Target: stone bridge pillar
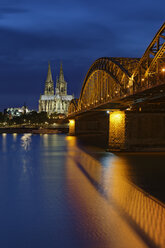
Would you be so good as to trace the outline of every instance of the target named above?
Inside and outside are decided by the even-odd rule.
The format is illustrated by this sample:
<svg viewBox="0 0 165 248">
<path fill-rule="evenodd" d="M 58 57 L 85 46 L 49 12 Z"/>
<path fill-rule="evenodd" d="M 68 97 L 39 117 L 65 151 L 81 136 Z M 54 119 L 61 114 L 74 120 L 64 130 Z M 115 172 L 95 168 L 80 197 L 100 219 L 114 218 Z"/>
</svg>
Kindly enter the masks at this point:
<svg viewBox="0 0 165 248">
<path fill-rule="evenodd" d="M 154 151 L 165 150 L 165 112 L 147 112 L 119 111 L 110 112 L 109 119 L 109 150 L 116 150 L 139 151 Z"/>
<path fill-rule="evenodd" d="M 88 113 L 84 113 L 83 115 L 77 116 L 73 119 L 69 118 L 69 135 L 74 135 L 78 137 L 84 142 L 88 144 L 90 144 L 107 148 L 108 139 L 109 121 L 109 115 L 104 111 L 95 111 Z"/>
<path fill-rule="evenodd" d="M 74 135 L 72 136 L 76 135 L 76 129 L 75 131 L 76 124 L 76 120 L 74 119 L 70 119 L 69 122 L 69 135 Z"/>
<path fill-rule="evenodd" d="M 125 150 L 126 146 L 125 127 L 126 129 L 125 118 L 125 112 L 123 111 L 113 111 L 115 112 L 110 112 L 109 117 L 109 149 L 112 150 Z"/>
<path fill-rule="evenodd" d="M 69 135 L 75 135 L 82 138 L 87 140 L 89 142 L 93 142 L 93 144 L 106 147 L 111 151 L 122 151 L 126 150 L 129 151 L 152 150 L 165 150 L 165 112 L 152 112 L 124 111 L 117 111 L 110 111 L 109 116 L 104 112 L 91 113 L 80 116 L 69 120 Z"/>
</svg>

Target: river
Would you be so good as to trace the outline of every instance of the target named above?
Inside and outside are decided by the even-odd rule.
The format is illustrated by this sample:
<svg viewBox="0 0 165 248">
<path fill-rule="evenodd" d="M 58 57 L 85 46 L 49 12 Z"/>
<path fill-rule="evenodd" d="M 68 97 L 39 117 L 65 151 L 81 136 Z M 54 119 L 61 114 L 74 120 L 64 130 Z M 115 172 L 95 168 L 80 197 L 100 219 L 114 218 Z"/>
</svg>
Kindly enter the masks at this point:
<svg viewBox="0 0 165 248">
<path fill-rule="evenodd" d="M 105 151 L 99 148 L 82 145 L 80 141 L 73 137 L 60 134 L 40 135 L 22 134 L 2 134 L 0 137 L 0 247 L 5 248 L 93 248 L 122 248 L 165 247 L 165 159 L 165 153 L 120 153 L 116 154 Z"/>
</svg>

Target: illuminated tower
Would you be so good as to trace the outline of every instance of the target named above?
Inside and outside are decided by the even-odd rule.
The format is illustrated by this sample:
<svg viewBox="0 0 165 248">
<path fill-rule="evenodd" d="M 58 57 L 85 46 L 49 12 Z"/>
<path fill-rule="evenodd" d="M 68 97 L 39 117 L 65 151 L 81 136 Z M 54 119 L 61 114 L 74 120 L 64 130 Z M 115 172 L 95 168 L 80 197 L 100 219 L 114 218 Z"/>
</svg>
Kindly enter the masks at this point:
<svg viewBox="0 0 165 248">
<path fill-rule="evenodd" d="M 39 103 L 39 112 L 44 111 L 48 113 L 49 115 L 54 112 L 54 107 L 55 103 L 54 98 L 55 97 L 54 94 L 54 83 L 52 79 L 52 77 L 50 63 L 48 65 L 48 69 L 47 78 L 45 82 L 45 87 L 44 94 L 40 96 Z"/>
<path fill-rule="evenodd" d="M 45 82 L 45 86 L 44 95 L 54 95 L 54 83 L 52 79 L 52 75 L 51 71 L 50 62 L 48 65 L 48 69 L 47 78 Z"/>
<path fill-rule="evenodd" d="M 64 75 L 62 66 L 62 62 L 60 68 L 60 74 L 58 79 L 57 77 L 56 84 L 56 95 L 65 96 L 67 95 L 67 83 L 64 79 Z"/>
</svg>

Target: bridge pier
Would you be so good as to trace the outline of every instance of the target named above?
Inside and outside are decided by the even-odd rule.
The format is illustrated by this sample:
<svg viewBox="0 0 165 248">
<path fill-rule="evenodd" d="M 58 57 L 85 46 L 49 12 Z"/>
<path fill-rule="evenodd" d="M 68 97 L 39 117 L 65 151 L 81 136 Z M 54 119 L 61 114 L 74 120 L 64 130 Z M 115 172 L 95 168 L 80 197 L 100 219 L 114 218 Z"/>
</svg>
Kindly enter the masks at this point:
<svg viewBox="0 0 165 248">
<path fill-rule="evenodd" d="M 120 111 L 116 111 L 111 113 L 110 112 L 109 121 L 109 143 L 108 145 L 110 150 L 116 150 L 123 151 L 121 150 L 132 151 L 156 151 L 165 150 L 165 112 L 142 112 Z"/>
<path fill-rule="evenodd" d="M 109 149 L 114 150 L 125 150 L 126 146 L 126 127 L 125 123 L 126 119 L 126 116 L 124 111 L 113 111 L 115 112 L 110 112 L 109 117 L 109 144 L 108 142 Z"/>
<path fill-rule="evenodd" d="M 69 135 L 72 136 L 76 135 L 76 123 L 75 119 L 70 119 L 69 122 Z"/>
<path fill-rule="evenodd" d="M 70 119 L 69 122 L 69 135 L 73 135 L 77 136 L 82 139 L 80 140 L 86 141 L 91 144 L 103 146 L 103 147 L 107 148 L 108 141 L 109 125 L 109 115 L 104 111 L 96 112 L 85 113 L 85 114 L 80 116 L 76 116 L 75 119 Z"/>
<path fill-rule="evenodd" d="M 146 112 L 141 112 L 137 111 L 114 111 L 107 114 L 106 111 L 94 112 L 86 113 L 80 116 L 76 116 L 75 119 L 69 119 L 69 135 L 73 135 L 77 136 L 91 144 L 101 146 L 107 148 L 111 151 L 154 151 L 165 150 L 165 112 L 152 112 L 154 111 Z"/>
</svg>

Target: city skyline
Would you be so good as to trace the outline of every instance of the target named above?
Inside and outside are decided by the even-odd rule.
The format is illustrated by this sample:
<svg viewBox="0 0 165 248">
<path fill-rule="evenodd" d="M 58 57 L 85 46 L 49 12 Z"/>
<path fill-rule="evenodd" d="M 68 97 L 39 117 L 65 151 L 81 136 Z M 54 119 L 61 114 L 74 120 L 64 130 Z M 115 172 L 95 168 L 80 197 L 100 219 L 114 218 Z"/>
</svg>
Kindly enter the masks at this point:
<svg viewBox="0 0 165 248">
<path fill-rule="evenodd" d="M 0 59 L 0 93 L 0 111 L 7 107 L 24 105 L 24 101 L 31 108 L 37 109 L 39 96 L 42 91 L 46 77 L 48 61 L 50 60 L 54 81 L 59 72 L 60 62 L 62 60 L 66 80 L 68 83 L 68 91 L 70 94 L 74 93 L 75 97 L 79 97 L 80 92 L 83 81 L 88 70 L 92 63 L 99 57 L 141 57 L 158 29 L 164 23 L 164 1 L 159 1 L 158 6 L 152 5 L 151 1 L 144 1 L 133 2 L 128 0 L 121 4 L 117 2 L 104 1 L 104 6 L 93 1 L 85 2 L 78 2 L 73 0 L 69 2 L 63 1 L 58 2 L 50 1 L 30 1 L 27 2 L 23 1 L 11 1 L 0 3 L 0 22 L 1 36 Z"/>
</svg>

